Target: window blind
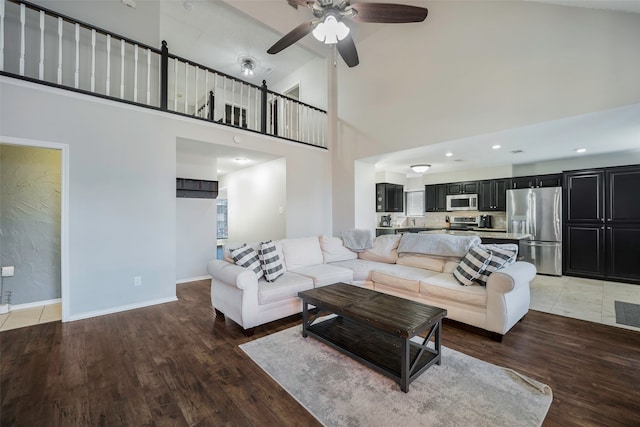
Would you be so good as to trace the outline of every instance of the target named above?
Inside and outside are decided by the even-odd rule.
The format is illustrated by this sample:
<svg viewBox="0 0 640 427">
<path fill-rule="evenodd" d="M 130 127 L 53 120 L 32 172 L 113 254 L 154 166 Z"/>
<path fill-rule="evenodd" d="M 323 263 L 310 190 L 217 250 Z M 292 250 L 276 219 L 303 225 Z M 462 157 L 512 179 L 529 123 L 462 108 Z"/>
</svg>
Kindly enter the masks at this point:
<svg viewBox="0 0 640 427">
<path fill-rule="evenodd" d="M 424 191 L 411 191 L 406 193 L 406 216 L 424 216 Z"/>
</svg>

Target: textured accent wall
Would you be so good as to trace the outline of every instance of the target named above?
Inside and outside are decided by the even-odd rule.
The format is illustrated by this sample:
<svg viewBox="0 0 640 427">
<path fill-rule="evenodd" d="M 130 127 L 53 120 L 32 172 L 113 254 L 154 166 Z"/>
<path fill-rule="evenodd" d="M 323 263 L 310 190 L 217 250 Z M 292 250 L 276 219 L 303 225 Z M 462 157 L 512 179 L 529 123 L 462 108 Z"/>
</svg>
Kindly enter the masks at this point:
<svg viewBox="0 0 640 427">
<path fill-rule="evenodd" d="M 53 299 L 61 297 L 60 249 L 61 244 L 61 154 L 59 150 L 0 144 L 0 261 L 3 266 L 15 265 L 15 276 L 4 279 L 5 291 L 12 290 L 12 304 L 21 304 Z"/>
</svg>

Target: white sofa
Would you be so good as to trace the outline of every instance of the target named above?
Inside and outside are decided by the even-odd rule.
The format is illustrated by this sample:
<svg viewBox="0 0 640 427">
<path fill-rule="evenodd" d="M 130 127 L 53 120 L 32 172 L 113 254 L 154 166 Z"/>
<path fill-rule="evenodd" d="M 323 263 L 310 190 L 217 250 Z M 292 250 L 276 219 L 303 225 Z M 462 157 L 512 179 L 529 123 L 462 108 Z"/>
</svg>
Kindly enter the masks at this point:
<svg viewBox="0 0 640 427">
<path fill-rule="evenodd" d="M 254 271 L 234 264 L 229 251 L 241 245 L 228 244 L 224 249 L 224 260 L 213 260 L 208 263 L 208 270 L 211 276 L 211 300 L 217 314 L 226 316 L 238 324 L 250 335 L 257 326 L 301 312 L 302 305 L 297 293 L 301 291 L 340 282 L 353 284 L 447 309 L 447 318 L 491 332 L 493 338 L 499 340 L 528 312 L 530 300 L 529 282 L 535 277 L 536 271 L 532 263 L 516 262 L 491 274 L 485 287 L 480 285 L 462 286 L 452 273 L 467 249 L 480 243 L 479 238 L 472 236 L 449 236 L 433 234 L 420 234 L 418 239 L 428 239 L 429 247 L 439 239 L 453 240 L 461 249 L 443 254 L 430 253 L 433 249 L 418 249 L 412 247 L 410 252 L 402 252 L 402 235 L 385 235 L 375 239 L 373 248 L 357 253 L 345 248 L 339 238 L 323 236 L 281 240 L 276 242 L 278 254 L 284 261 L 285 273 L 272 283 L 257 278 Z M 414 243 L 418 235 L 410 236 Z"/>
</svg>

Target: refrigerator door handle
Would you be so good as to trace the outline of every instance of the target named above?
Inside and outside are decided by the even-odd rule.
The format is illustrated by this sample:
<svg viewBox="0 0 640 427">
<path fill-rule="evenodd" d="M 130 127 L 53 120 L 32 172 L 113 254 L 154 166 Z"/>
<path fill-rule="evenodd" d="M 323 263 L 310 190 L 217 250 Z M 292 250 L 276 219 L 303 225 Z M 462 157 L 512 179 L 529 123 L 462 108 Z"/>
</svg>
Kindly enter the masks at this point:
<svg viewBox="0 0 640 427">
<path fill-rule="evenodd" d="M 556 247 L 561 245 L 561 242 L 552 242 L 546 243 L 548 242 L 542 242 L 526 241 L 525 244 L 527 246 L 547 247 Z"/>
</svg>

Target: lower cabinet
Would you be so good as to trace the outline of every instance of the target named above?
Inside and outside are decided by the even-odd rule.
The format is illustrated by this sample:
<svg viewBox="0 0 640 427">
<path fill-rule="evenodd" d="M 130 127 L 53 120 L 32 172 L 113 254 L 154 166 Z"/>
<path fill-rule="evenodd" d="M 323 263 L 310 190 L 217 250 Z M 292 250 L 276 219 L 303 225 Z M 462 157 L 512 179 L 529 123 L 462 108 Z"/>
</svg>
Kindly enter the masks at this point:
<svg viewBox="0 0 640 427">
<path fill-rule="evenodd" d="M 640 240 L 640 225 L 635 226 L 610 226 L 606 227 L 606 277 L 610 279 L 627 281 L 640 283 L 640 252 L 637 247 Z"/>
<path fill-rule="evenodd" d="M 564 274 L 593 277 L 605 277 L 605 230 L 603 225 L 569 225 L 566 226 L 564 240 Z"/>
</svg>

